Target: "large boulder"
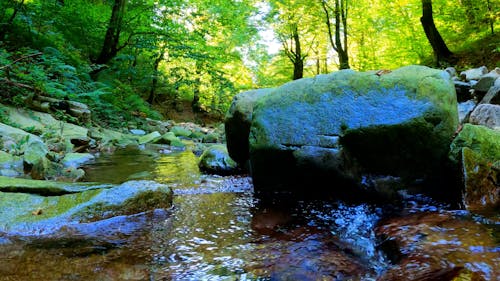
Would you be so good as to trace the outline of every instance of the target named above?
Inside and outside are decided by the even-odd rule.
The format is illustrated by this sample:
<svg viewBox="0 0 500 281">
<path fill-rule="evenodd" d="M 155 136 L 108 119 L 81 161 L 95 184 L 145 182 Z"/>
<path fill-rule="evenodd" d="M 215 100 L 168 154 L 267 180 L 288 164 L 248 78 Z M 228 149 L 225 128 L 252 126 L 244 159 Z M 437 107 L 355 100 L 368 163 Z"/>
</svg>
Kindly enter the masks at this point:
<svg viewBox="0 0 500 281">
<path fill-rule="evenodd" d="M 269 95 L 259 98 L 253 108 L 249 142 L 251 170 L 255 186 L 268 185 L 292 184 L 318 186 L 315 181 L 330 182 L 329 186 L 341 185 L 338 181 L 359 182 L 362 175 L 391 175 L 411 180 L 438 176 L 446 160 L 450 142 L 458 123 L 457 104 L 454 86 L 448 73 L 422 66 L 407 66 L 386 74 L 345 70 L 291 82 L 276 89 Z"/>
<path fill-rule="evenodd" d="M 236 162 L 243 166 L 249 158 L 249 145 L 248 140 L 252 118 L 253 108 L 257 100 L 271 93 L 275 89 L 269 88 L 247 91 L 239 94 L 234 97 L 231 105 L 225 117 L 225 123 L 226 141 L 229 154 Z"/>
</svg>

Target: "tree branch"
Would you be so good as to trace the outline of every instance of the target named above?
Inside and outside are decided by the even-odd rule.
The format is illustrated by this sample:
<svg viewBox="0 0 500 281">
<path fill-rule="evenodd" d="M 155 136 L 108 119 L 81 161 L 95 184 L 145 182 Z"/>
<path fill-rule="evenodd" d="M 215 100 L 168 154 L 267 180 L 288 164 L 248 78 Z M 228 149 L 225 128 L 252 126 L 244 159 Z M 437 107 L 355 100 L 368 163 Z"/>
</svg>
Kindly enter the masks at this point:
<svg viewBox="0 0 500 281">
<path fill-rule="evenodd" d="M 0 71 L 1 70 L 8 68 L 14 64 L 22 60 L 32 57 L 38 56 L 44 54 L 41 52 L 37 52 L 39 53 L 36 53 L 24 56 L 18 59 L 17 59 L 11 63 L 7 65 L 0 67 Z"/>
</svg>

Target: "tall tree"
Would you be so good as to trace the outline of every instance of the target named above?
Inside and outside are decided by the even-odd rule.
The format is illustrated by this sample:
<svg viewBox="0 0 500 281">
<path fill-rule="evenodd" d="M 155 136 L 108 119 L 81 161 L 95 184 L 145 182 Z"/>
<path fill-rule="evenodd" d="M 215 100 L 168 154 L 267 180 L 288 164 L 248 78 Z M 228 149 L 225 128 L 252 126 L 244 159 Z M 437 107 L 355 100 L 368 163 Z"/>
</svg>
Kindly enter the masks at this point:
<svg viewBox="0 0 500 281">
<path fill-rule="evenodd" d="M 94 62 L 97 64 L 107 64 L 110 60 L 116 56 L 119 50 L 125 47 L 125 45 L 119 46 L 120 40 L 120 34 L 122 31 L 123 26 L 122 24 L 125 12 L 127 0 L 115 0 L 112 8 L 112 12 L 106 32 L 101 51 L 98 57 Z"/>
<path fill-rule="evenodd" d="M 420 19 L 422 25 L 427 38 L 433 50 L 435 59 L 436 65 L 439 65 L 443 62 L 452 62 L 455 60 L 454 55 L 448 48 L 441 35 L 437 29 L 434 22 L 432 4 L 432 0 L 422 0 L 422 16 Z"/>
<path fill-rule="evenodd" d="M 285 54 L 293 64 L 293 75 L 292 79 L 295 80 L 303 78 L 304 72 L 304 61 L 307 55 L 302 52 L 300 37 L 298 27 L 296 23 L 292 23 L 289 27 L 289 33 L 285 35 L 286 34 L 280 34 L 280 40 L 282 43 Z"/>
<path fill-rule="evenodd" d="M 302 78 L 304 75 L 306 63 L 306 59 L 311 51 L 311 49 L 315 47 L 320 29 L 317 28 L 317 18 L 315 15 L 318 8 L 316 2 L 304 0 L 275 0 L 269 2 L 271 9 L 270 15 L 268 17 L 282 46 L 280 55 L 284 55 L 293 65 L 293 73 L 292 77 L 294 80 Z"/>
<path fill-rule="evenodd" d="M 349 69 L 349 59 L 347 41 L 348 32 L 347 31 L 348 2 L 348 0 L 334 0 L 334 7 L 332 8 L 329 4 L 327 0 L 320 0 L 323 10 L 325 14 L 325 21 L 328 31 L 329 40 L 333 49 L 337 52 L 339 59 L 339 69 Z M 333 12 L 334 18 L 334 23 L 332 23 L 332 19 L 331 15 Z M 332 25 L 336 26 L 335 27 L 335 34 L 332 30 Z"/>
</svg>

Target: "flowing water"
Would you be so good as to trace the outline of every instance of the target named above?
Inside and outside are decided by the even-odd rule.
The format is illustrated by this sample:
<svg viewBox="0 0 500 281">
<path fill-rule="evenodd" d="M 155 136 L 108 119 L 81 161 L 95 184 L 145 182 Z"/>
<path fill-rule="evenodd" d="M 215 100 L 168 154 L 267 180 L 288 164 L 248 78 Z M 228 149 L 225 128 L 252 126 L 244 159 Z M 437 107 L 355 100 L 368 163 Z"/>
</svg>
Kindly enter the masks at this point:
<svg viewBox="0 0 500 281">
<path fill-rule="evenodd" d="M 480 272 L 479 276 L 485 280 L 498 280 L 496 265 L 500 265 L 497 223 L 473 218 L 465 212 L 447 213 L 445 218 L 436 218 L 446 206 L 435 203 L 424 197 L 410 196 L 398 209 L 398 215 L 404 213 L 410 217 L 418 214 L 418 219 L 406 219 L 396 223 L 387 215 L 396 213 L 391 207 L 362 204 L 351 204 L 318 199 L 297 199 L 284 194 L 260 195 L 254 192 L 250 177 L 244 176 L 232 176 L 226 177 L 203 175 L 197 169 L 197 158 L 191 151 L 166 151 L 155 147 L 148 149 L 128 149 L 100 155 L 95 162 L 85 167 L 88 181 L 119 183 L 134 179 L 150 179 L 172 186 L 175 195 L 172 209 L 134 215 L 131 219 L 133 226 L 127 234 L 112 241 L 81 237 L 9 238 L 8 242 L 0 243 L 0 280 L 375 280 L 381 276 L 390 276 L 392 280 L 400 280 L 405 271 L 395 265 L 406 257 L 411 261 L 413 250 L 419 257 L 427 255 L 427 246 L 406 241 L 399 241 L 403 246 L 397 254 L 390 254 L 391 244 L 382 242 L 377 228 L 390 234 L 413 237 L 412 227 L 420 226 L 423 220 L 444 236 L 437 237 L 430 251 L 436 251 L 438 258 L 447 257 L 450 247 L 435 248 L 450 241 L 465 246 L 467 234 L 459 232 L 468 227 L 476 233 L 482 231 L 493 243 L 469 242 L 466 257 L 459 256 L 468 272 Z M 425 261 L 420 265 L 430 265 L 432 261 Z M 436 220 L 440 225 L 434 226 Z"/>
</svg>

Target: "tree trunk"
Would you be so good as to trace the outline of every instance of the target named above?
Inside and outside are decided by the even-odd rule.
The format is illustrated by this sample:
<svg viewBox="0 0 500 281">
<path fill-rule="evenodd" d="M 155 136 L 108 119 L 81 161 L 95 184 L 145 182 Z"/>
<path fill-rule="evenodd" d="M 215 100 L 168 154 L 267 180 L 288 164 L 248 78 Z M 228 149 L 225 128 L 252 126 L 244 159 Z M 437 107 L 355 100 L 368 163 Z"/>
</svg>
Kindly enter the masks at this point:
<svg viewBox="0 0 500 281">
<path fill-rule="evenodd" d="M 304 64 L 304 60 L 307 55 L 303 55 L 301 47 L 300 37 L 297 24 L 291 24 L 290 29 L 290 33 L 281 36 L 280 39 L 283 45 L 283 49 L 286 55 L 292 63 L 294 68 L 293 73 L 293 80 L 295 80 L 303 78 Z"/>
<path fill-rule="evenodd" d="M 157 58 L 155 59 L 153 67 L 153 74 L 152 83 L 149 96 L 147 100 L 147 102 L 151 105 L 153 105 L 155 98 L 156 94 L 156 90 L 158 82 L 158 70 L 160 62 L 163 60 L 164 53 L 162 49 L 159 54 Z"/>
<path fill-rule="evenodd" d="M 293 37 L 295 48 L 294 54 L 295 58 L 294 57 L 293 63 L 294 67 L 293 80 L 295 80 L 303 78 L 304 60 L 302 56 L 302 52 L 301 48 L 300 39 L 298 31 L 298 27 L 295 27 L 293 31 Z"/>
<path fill-rule="evenodd" d="M 332 25 L 330 17 L 330 13 L 331 7 L 329 7 L 326 0 L 321 0 L 322 7 L 325 14 L 325 22 L 327 26 L 330 44 L 331 44 L 333 49 L 337 52 L 339 59 L 339 69 L 350 69 L 349 58 L 347 48 L 347 2 L 344 3 L 344 0 L 335 0 L 335 7 L 333 10 L 335 17 L 335 36 L 332 30 Z M 341 25 L 343 28 L 343 37 L 341 37 Z"/>
<path fill-rule="evenodd" d="M 427 38 L 433 50 L 436 64 L 436 65 L 440 66 L 441 62 L 446 62 L 453 63 L 455 58 L 452 52 L 448 48 L 436 27 L 433 19 L 432 4 L 432 0 L 422 0 L 422 7 L 423 11 L 422 16 L 420 20 Z"/>
<path fill-rule="evenodd" d="M 105 64 L 107 63 L 116 56 L 119 50 L 119 42 L 122 25 L 123 18 L 125 11 L 125 7 L 128 0 L 115 0 L 113 5 L 111 17 L 109 22 L 101 51 L 98 57 L 94 62 L 97 64 Z"/>
<path fill-rule="evenodd" d="M 7 22 L 4 23 L 0 22 L 0 41 L 3 41 L 9 29 L 10 28 L 11 28 L 15 18 L 23 6 L 24 4 L 24 0 L 21 1 L 15 5 L 14 10 L 12 14 L 7 21 Z"/>
<path fill-rule="evenodd" d="M 490 27 L 491 33 L 491 35 L 495 35 L 494 26 L 495 17 L 493 15 L 493 10 L 492 5 L 490 0 L 487 1 L 487 6 L 489 14 L 488 19 Z"/>
</svg>

